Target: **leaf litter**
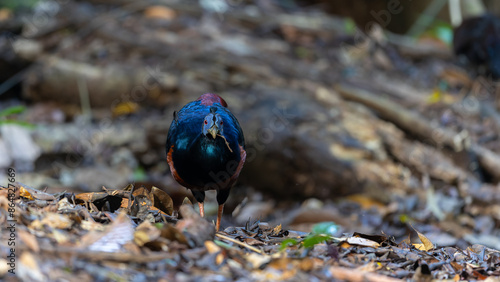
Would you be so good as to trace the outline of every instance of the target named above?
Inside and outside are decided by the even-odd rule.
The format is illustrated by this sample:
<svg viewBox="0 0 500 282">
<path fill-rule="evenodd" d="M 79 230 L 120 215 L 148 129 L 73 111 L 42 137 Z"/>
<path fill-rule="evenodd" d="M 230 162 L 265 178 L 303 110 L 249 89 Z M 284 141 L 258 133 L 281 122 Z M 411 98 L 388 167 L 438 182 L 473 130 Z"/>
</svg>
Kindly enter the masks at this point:
<svg viewBox="0 0 500 282">
<path fill-rule="evenodd" d="M 15 199 L 18 241 L 15 255 L 19 257 L 18 279 L 29 280 L 64 279 L 70 281 L 84 279 L 129 280 L 162 279 L 167 281 L 187 279 L 219 280 L 224 281 L 238 280 L 247 281 L 278 280 L 312 280 L 388 281 L 400 279 L 429 280 L 433 279 L 482 280 L 500 276 L 500 251 L 477 244 L 461 249 L 457 247 L 441 247 L 433 244 L 429 238 L 412 226 L 420 242 L 412 242 L 409 238 L 398 243 L 393 236 L 382 234 L 345 233 L 338 237 L 340 228 L 335 222 L 322 222 L 314 225 L 310 233 L 284 229 L 281 224 L 273 226 L 266 222 L 250 219 L 243 227 L 230 227 L 216 233 L 213 224 L 200 217 L 187 198 L 178 211 L 174 211 L 171 197 L 165 192 L 155 187 L 150 189 L 130 185 L 121 190 L 109 190 L 103 187 L 103 192 L 73 194 L 64 192 L 52 194 L 35 190 L 17 182 Z M 2 205 L 2 222 L 6 222 L 7 206 Z M 2 186 L 0 202 L 5 202 L 7 194 Z M 7 246 L 1 245 L 2 258 L 8 252 Z M 1 277 L 7 277 L 6 268 L 1 268 Z M 8 234 L 4 232 L 1 237 L 5 243 Z M 8 276 L 13 281 L 15 276 Z"/>
</svg>

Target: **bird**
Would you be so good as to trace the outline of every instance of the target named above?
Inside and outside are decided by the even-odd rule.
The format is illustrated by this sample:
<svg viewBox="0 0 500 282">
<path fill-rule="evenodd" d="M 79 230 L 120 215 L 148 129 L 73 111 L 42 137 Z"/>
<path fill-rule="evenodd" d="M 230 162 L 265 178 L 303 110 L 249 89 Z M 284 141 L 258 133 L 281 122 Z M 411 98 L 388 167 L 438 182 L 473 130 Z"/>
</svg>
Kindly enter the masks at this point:
<svg viewBox="0 0 500 282">
<path fill-rule="evenodd" d="M 489 75 L 494 79 L 500 78 L 500 18 L 491 14 L 486 14 L 469 18 L 465 20 L 454 30 L 453 45 L 454 53 L 458 56 L 465 56 L 469 62 L 477 67 L 480 72 L 483 68 L 483 73 Z"/>
<path fill-rule="evenodd" d="M 172 175 L 177 182 L 191 191 L 199 206 L 200 215 L 204 218 L 204 210 L 205 190 L 217 190 L 218 209 L 216 225 L 216 230 L 219 231 L 224 206 L 232 187 L 236 182 L 246 160 L 245 140 L 241 126 L 236 118 L 227 107 L 226 101 L 217 94 L 207 93 L 202 95 L 196 100 L 188 103 L 178 111 L 174 111 L 173 118 L 167 135 L 166 146 L 167 161 Z"/>
</svg>

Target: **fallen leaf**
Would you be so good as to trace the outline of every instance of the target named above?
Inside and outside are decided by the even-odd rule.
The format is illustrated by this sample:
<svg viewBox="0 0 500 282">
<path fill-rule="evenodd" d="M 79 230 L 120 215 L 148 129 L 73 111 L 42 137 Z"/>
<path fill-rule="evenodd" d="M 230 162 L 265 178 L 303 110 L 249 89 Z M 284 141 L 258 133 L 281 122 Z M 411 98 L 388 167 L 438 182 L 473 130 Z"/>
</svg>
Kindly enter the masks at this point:
<svg viewBox="0 0 500 282">
<path fill-rule="evenodd" d="M 419 238 L 422 243 L 423 244 L 413 244 L 418 250 L 427 251 L 434 249 L 434 244 L 424 235 L 418 231 L 412 226 L 412 227 L 417 233 Z"/>
<path fill-rule="evenodd" d="M 360 194 L 354 194 L 352 195 L 346 197 L 346 198 L 353 202 L 357 203 L 364 209 L 369 209 L 373 207 L 378 208 L 384 208 L 387 206 L 372 197 L 366 195 Z"/>
<path fill-rule="evenodd" d="M 378 248 L 380 245 L 380 244 L 376 242 L 365 238 L 357 237 L 350 237 L 348 238 L 347 239 L 347 243 L 351 244 L 352 245 L 356 245 L 368 247 Z"/>
<path fill-rule="evenodd" d="M 298 268 L 303 271 L 308 272 L 318 268 L 323 265 L 323 261 L 321 259 L 315 258 L 307 257 L 298 261 Z"/>
<path fill-rule="evenodd" d="M 204 244 L 208 252 L 209 253 L 211 254 L 216 253 L 221 251 L 221 248 L 218 246 L 212 241 L 205 241 L 205 243 Z"/>
<path fill-rule="evenodd" d="M 112 109 L 112 113 L 113 117 L 117 117 L 119 116 L 131 114 L 137 112 L 139 108 L 139 105 L 136 103 L 128 101 L 129 102 L 123 102 L 118 104 L 114 107 Z"/>
<path fill-rule="evenodd" d="M 34 199 L 31 194 L 28 190 L 21 186 L 19 190 L 19 192 L 20 196 L 26 198 L 30 200 L 34 200 Z"/>
<path fill-rule="evenodd" d="M 19 237 L 22 242 L 31 250 L 36 253 L 38 253 L 40 250 L 38 242 L 35 236 L 27 231 L 22 229 L 19 229 L 18 232 Z"/>
<path fill-rule="evenodd" d="M 215 227 L 210 223 L 200 216 L 199 213 L 195 212 L 191 205 L 182 205 L 179 210 L 183 218 L 183 219 L 176 223 L 176 229 L 177 229 L 184 233 L 189 242 L 190 246 L 204 246 L 204 242 L 208 240 L 213 240 L 215 236 Z"/>
<path fill-rule="evenodd" d="M 104 232 L 98 232 L 96 231 L 90 232 L 83 236 L 80 243 L 81 247 L 92 251 L 113 252 L 118 252 L 122 250 L 122 246 L 128 242 L 134 240 L 134 231 L 132 223 L 126 213 L 122 211 L 110 225 L 108 225 Z"/>
<path fill-rule="evenodd" d="M 153 201 L 153 206 L 157 208 L 165 213 L 169 215 L 172 215 L 174 209 L 173 202 L 172 198 L 165 192 L 157 187 L 153 186 L 151 191 L 151 195 L 150 197 Z"/>
<path fill-rule="evenodd" d="M 55 213 L 46 213 L 42 219 L 40 220 L 35 220 L 30 224 L 30 228 L 37 230 L 41 230 L 45 226 L 56 229 L 67 229 L 71 227 L 73 223 L 72 219 L 71 221 L 67 216 L 61 214 Z"/>
<path fill-rule="evenodd" d="M 156 5 L 155 6 L 151 6 L 145 9 L 144 13 L 145 17 L 150 18 L 162 19 L 167 20 L 171 20 L 175 18 L 176 16 L 176 12 L 168 7 Z"/>
<path fill-rule="evenodd" d="M 19 259 L 19 264 L 18 275 L 21 281 L 46 281 L 45 276 L 41 271 L 38 262 L 33 254 L 29 252 L 23 252 Z"/>
<path fill-rule="evenodd" d="M 187 197 L 185 197 L 182 203 L 182 205 L 188 205 L 193 206 L 193 205 L 189 198 Z"/>
<path fill-rule="evenodd" d="M 161 229 L 161 237 L 172 241 L 176 241 L 182 244 L 188 245 L 188 240 L 184 234 L 179 229 L 174 226 L 170 224 L 164 224 L 162 228 Z"/>
<path fill-rule="evenodd" d="M 270 235 L 271 236 L 276 236 L 281 232 L 282 228 L 281 224 L 280 224 L 276 226 L 275 226 L 272 231 Z"/>
<path fill-rule="evenodd" d="M 37 199 L 40 200 L 55 200 L 54 196 L 50 194 L 29 187 L 25 185 L 20 183 L 16 183 L 16 186 L 19 190 L 20 196 L 22 196 L 31 200 Z"/>
<path fill-rule="evenodd" d="M 245 257 L 247 262 L 249 262 L 254 269 L 258 269 L 259 268 L 263 265 L 267 263 L 271 260 L 271 257 L 267 255 L 263 255 L 253 252 L 249 253 L 247 253 Z"/>
<path fill-rule="evenodd" d="M 379 262 L 370 262 L 360 267 L 356 268 L 356 270 L 366 272 L 373 272 L 382 268 L 384 266 Z"/>
<path fill-rule="evenodd" d="M 161 234 L 161 231 L 149 221 L 143 221 L 136 229 L 134 233 L 134 241 L 138 246 L 142 246 L 159 238 Z"/>
</svg>

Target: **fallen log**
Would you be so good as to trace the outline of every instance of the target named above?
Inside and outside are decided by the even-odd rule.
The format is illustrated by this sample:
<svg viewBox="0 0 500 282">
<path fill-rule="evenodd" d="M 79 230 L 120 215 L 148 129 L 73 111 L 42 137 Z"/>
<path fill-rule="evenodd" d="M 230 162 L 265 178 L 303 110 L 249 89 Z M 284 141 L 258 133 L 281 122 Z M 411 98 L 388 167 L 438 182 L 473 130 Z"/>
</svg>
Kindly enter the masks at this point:
<svg viewBox="0 0 500 282">
<path fill-rule="evenodd" d="M 376 93 L 346 85 L 339 85 L 335 88 L 343 98 L 360 103 L 372 109 L 381 117 L 393 123 L 405 131 L 416 136 L 420 137 L 425 141 L 437 147 L 448 146 L 452 148 L 457 152 L 464 150 L 468 150 L 477 156 L 480 164 L 496 181 L 500 180 L 500 156 L 476 143 L 469 140 L 467 134 L 460 134 L 434 124 L 419 114 L 408 110 Z"/>
</svg>

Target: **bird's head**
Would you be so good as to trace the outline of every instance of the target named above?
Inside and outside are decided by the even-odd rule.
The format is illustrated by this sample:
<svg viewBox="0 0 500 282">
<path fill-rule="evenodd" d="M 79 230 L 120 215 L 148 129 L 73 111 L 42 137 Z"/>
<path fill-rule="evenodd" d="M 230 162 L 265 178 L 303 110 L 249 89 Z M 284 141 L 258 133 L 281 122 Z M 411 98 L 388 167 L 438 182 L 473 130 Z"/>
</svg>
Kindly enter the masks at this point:
<svg viewBox="0 0 500 282">
<path fill-rule="evenodd" d="M 207 137 L 211 136 L 214 140 L 215 139 L 217 135 L 223 135 L 223 121 L 221 116 L 217 113 L 216 112 L 216 108 L 211 106 L 210 113 L 205 116 L 203 123 L 203 135 L 207 136 Z"/>
</svg>

